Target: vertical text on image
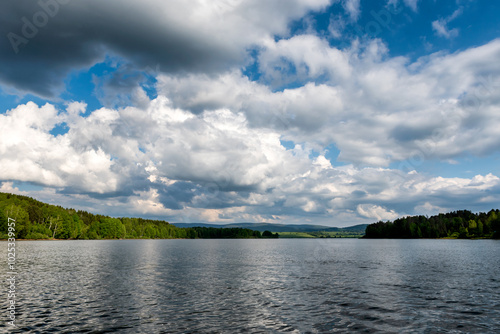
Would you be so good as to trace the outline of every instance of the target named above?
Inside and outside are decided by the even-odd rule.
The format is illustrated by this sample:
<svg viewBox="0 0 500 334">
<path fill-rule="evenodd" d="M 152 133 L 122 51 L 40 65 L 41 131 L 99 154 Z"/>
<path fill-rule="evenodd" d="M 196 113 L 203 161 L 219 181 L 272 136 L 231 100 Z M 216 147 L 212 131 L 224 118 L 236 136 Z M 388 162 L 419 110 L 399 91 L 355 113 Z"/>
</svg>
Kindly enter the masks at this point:
<svg viewBox="0 0 500 334">
<path fill-rule="evenodd" d="M 8 217 L 8 237 L 7 252 L 8 250 L 7 262 L 8 266 L 7 279 L 8 286 L 7 295 L 8 309 L 7 307 L 8 315 L 8 325 L 15 326 L 16 306 L 16 276 L 17 274 L 15 266 L 16 265 L 15 228 L 15 219 Z"/>
</svg>

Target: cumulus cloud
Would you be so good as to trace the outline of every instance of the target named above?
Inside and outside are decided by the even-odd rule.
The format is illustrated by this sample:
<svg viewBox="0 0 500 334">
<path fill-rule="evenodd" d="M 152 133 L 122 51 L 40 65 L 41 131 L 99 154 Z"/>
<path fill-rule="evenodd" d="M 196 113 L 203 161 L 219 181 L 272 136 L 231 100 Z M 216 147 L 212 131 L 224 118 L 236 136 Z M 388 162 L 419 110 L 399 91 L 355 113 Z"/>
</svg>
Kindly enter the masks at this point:
<svg viewBox="0 0 500 334">
<path fill-rule="evenodd" d="M 399 215 L 392 210 L 388 211 L 384 208 L 376 205 L 372 205 L 360 204 L 357 208 L 358 213 L 362 216 L 375 219 L 378 221 L 383 220 L 392 220 L 398 217 Z"/>
<path fill-rule="evenodd" d="M 56 187 L 74 186 L 80 189 L 97 193 L 110 192 L 116 190 L 116 178 L 109 170 L 113 163 L 108 155 L 98 146 L 85 148 L 73 146 L 70 140 L 64 136 L 55 137 L 49 133 L 57 123 L 61 123 L 62 119 L 55 108 L 48 104 L 40 108 L 31 101 L 27 104 L 20 106 L 0 116 L 1 141 L 0 150 L 1 157 L 0 172 L 3 180 L 16 180 Z M 70 107 L 71 112 L 75 109 Z"/>
<path fill-rule="evenodd" d="M 266 82 L 278 87 L 287 85 L 295 82 L 302 83 L 319 79 L 325 75 L 332 81 L 342 81 L 346 79 L 350 76 L 352 69 L 349 63 L 349 55 L 338 49 L 330 47 L 327 41 L 316 36 L 312 35 L 299 35 L 288 39 L 282 39 L 277 42 L 269 40 L 265 45 L 264 49 L 259 56 L 259 63 L 260 69 L 264 76 Z"/>
<path fill-rule="evenodd" d="M 452 54 L 440 53 L 421 58 L 412 63 L 404 57 L 391 58 L 387 56 L 387 48 L 378 40 L 363 45 L 355 43 L 347 50 L 337 50 L 317 36 L 308 35 L 277 41 L 268 41 L 268 46 L 260 54 L 261 83 L 253 82 L 237 71 L 214 77 L 195 75 L 185 76 L 163 75 L 158 78 L 158 91 L 171 99 L 175 106 L 197 113 L 207 110 L 226 108 L 234 112 L 243 112 L 252 127 L 269 127 L 281 132 L 285 139 L 319 148 L 334 144 L 340 151 L 339 160 L 349 163 L 374 166 L 385 166 L 410 159 L 439 159 L 445 161 L 471 153 L 480 156 L 498 151 L 499 134 L 496 130 L 500 121 L 498 110 L 500 103 L 494 93 L 500 84 L 497 79 L 500 69 L 496 60 L 500 55 L 500 42 L 495 40 L 485 45 Z M 270 89 L 268 85 L 285 86 L 298 83 L 298 88 Z M 292 74 L 287 72 L 290 67 L 294 68 Z M 487 135 L 478 135 L 478 130 Z"/>
<path fill-rule="evenodd" d="M 410 214 L 430 201 L 438 206 L 450 206 L 445 198 L 452 198 L 458 203 L 479 206 L 498 200 L 500 189 L 500 179 L 492 174 L 476 176 L 470 179 L 430 177 L 414 172 L 407 173 L 401 170 L 369 167 L 334 166 L 322 153 L 311 159 L 312 148 L 304 143 L 288 149 L 281 145 L 281 134 L 273 128 L 253 127 L 243 112 L 234 112 L 224 108 L 205 110 L 197 114 L 173 106 L 173 102 L 161 95 L 144 108 L 100 109 L 83 118 L 85 104 L 75 102 L 59 113 L 52 105 L 38 106 L 33 103 L 22 105 L 1 116 L 0 161 L 3 189 L 13 189 L 11 180 L 26 182 L 45 187 L 42 191 L 34 192 L 40 199 L 61 200 L 61 204 L 83 209 L 104 207 L 109 214 L 143 216 L 190 221 L 230 222 L 234 221 L 299 222 L 313 222 L 341 226 L 381 219 L 392 219 L 401 214 Z M 55 136 L 50 134 L 51 129 L 60 122 L 65 122 L 69 129 L 66 134 Z M 32 114 L 31 118 L 20 117 L 20 112 Z"/>
</svg>

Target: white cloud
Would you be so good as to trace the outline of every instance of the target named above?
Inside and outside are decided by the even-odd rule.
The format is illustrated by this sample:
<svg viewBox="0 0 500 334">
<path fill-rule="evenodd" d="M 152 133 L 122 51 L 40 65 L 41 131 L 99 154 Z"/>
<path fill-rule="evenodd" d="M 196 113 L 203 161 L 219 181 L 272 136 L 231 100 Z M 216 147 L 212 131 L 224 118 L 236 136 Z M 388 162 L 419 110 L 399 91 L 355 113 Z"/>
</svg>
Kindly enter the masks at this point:
<svg viewBox="0 0 500 334">
<path fill-rule="evenodd" d="M 266 80 L 274 84 L 279 86 L 295 81 L 303 82 L 306 79 L 310 80 L 317 79 L 324 75 L 328 75 L 331 80 L 345 80 L 350 76 L 352 69 L 349 63 L 348 55 L 338 49 L 329 47 L 328 41 L 313 35 L 299 35 L 288 39 L 283 39 L 276 42 L 272 40 L 266 41 L 265 47 L 259 57 L 259 63 L 260 69 L 265 75 Z"/>
<path fill-rule="evenodd" d="M 343 0 L 343 6 L 346 12 L 349 14 L 351 21 L 355 22 L 358 20 L 361 13 L 360 2 L 360 0 Z"/>
<path fill-rule="evenodd" d="M 447 27 L 447 22 L 441 19 L 432 22 L 432 26 L 433 30 L 435 30 L 437 35 L 449 39 L 454 38 L 458 36 L 459 32 L 457 28 L 449 29 Z"/>
<path fill-rule="evenodd" d="M 340 159 L 345 162 L 373 166 L 386 166 L 397 161 L 438 159 L 448 161 L 469 153 L 484 155 L 497 151 L 500 135 L 496 129 L 500 124 L 499 112 L 500 104 L 494 93 L 500 85 L 496 74 L 500 74 L 500 67 L 496 61 L 500 55 L 500 41 L 495 40 L 485 45 L 452 54 L 436 54 L 419 59 L 412 64 L 404 57 L 388 58 L 386 47 L 378 40 L 364 45 L 355 43 L 348 50 L 339 50 L 331 47 L 317 36 L 305 35 L 275 42 L 268 41 L 267 48 L 261 52 L 260 60 L 263 82 L 255 83 L 235 71 L 216 77 L 191 75 L 186 77 L 159 76 L 158 90 L 170 98 L 175 106 L 198 113 L 223 107 L 236 113 L 243 112 L 251 126 L 271 128 L 282 133 L 284 139 L 306 144 L 319 150 L 333 143 L 340 151 Z M 301 82 L 299 87 L 272 92 L 266 84 L 270 83 L 278 86 Z M 290 74 L 287 66 L 296 69 Z"/>
<path fill-rule="evenodd" d="M 287 151 L 280 143 L 281 134 L 272 128 L 253 127 L 243 112 L 232 112 L 227 109 L 206 110 L 196 115 L 184 110 L 172 107 L 171 101 L 161 95 L 144 109 L 133 107 L 117 110 L 100 108 L 84 118 L 85 104 L 71 103 L 65 112 L 58 114 L 52 105 L 39 107 L 32 103 L 23 105 L 1 116 L 2 138 L 0 165 L 3 179 L 39 184 L 46 189 L 29 192 L 41 200 L 56 201 L 71 207 L 117 215 L 148 216 L 177 221 L 184 219 L 224 223 L 229 221 L 308 222 L 312 213 L 316 223 L 333 224 L 345 226 L 377 219 L 394 219 L 396 215 L 411 213 L 419 206 L 425 206 L 431 196 L 437 206 L 454 207 L 445 199 L 454 196 L 457 203 L 487 204 L 499 198 L 500 179 L 492 174 L 467 179 L 449 178 L 429 178 L 415 172 L 406 174 L 398 170 L 349 166 L 335 167 L 321 154 L 315 158 L 310 157 L 312 147 L 305 143 Z M 65 119 L 70 130 L 65 134 L 54 137 L 49 133 L 53 125 Z M 33 114 L 33 119 L 16 122 L 21 111 Z M 5 191 L 15 190 L 11 182 L 4 182 L 1 189 Z M 55 189 L 62 190 L 66 195 L 55 193 Z M 102 194 L 94 199 L 96 193 Z"/>
<path fill-rule="evenodd" d="M 398 218 L 399 215 L 392 210 L 389 211 L 382 207 L 381 206 L 365 204 L 361 204 L 357 206 L 357 210 L 360 215 L 368 218 L 372 218 L 378 220 L 376 221 L 385 220 L 392 220 L 396 218 Z"/>
<path fill-rule="evenodd" d="M 26 192 L 21 191 L 16 187 L 13 186 L 13 182 L 2 182 L 0 188 L 0 192 L 7 193 L 15 194 L 20 195 L 28 195 L 28 193 Z"/>
<path fill-rule="evenodd" d="M 440 207 L 433 205 L 429 202 L 425 202 L 424 204 L 416 206 L 415 211 L 422 215 L 426 215 L 430 216 L 435 215 L 441 213 L 446 213 L 450 211 L 449 209 Z"/>
<path fill-rule="evenodd" d="M 454 38 L 458 36 L 459 32 L 458 28 L 449 29 L 447 26 L 448 24 L 459 16 L 463 13 L 463 7 L 459 7 L 461 8 L 456 9 L 451 15 L 445 18 L 441 18 L 432 22 L 432 27 L 435 31 L 437 35 L 448 39 Z"/>
<path fill-rule="evenodd" d="M 418 10 L 418 4 L 419 0 L 403 0 L 404 4 L 410 8 L 415 12 L 419 11 Z M 399 2 L 399 0 L 388 0 L 387 4 L 393 6 L 397 6 Z"/>
<path fill-rule="evenodd" d="M 418 9 L 418 4 L 419 0 L 404 0 L 405 4 L 412 9 L 412 10 L 416 12 Z"/>
<path fill-rule="evenodd" d="M 71 142 L 64 136 L 53 137 L 50 133 L 54 126 L 62 121 L 55 108 L 48 104 L 40 108 L 32 102 L 22 105 L 0 116 L 0 174 L 4 180 L 17 180 L 43 184 L 55 187 L 68 187 L 68 180 L 72 179 L 71 185 L 76 186 L 83 190 L 102 193 L 116 190 L 116 179 L 109 170 L 112 163 L 109 156 L 98 147 L 83 150 L 73 147 Z M 72 115 L 74 109 L 70 108 Z"/>
</svg>

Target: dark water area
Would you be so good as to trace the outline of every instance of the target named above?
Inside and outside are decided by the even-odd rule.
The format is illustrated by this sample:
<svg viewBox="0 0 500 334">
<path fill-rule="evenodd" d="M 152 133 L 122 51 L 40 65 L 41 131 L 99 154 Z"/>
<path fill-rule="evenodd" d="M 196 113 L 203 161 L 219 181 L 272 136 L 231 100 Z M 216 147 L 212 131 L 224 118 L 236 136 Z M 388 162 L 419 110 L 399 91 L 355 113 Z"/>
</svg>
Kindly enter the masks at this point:
<svg viewBox="0 0 500 334">
<path fill-rule="evenodd" d="M 500 242 L 492 240 L 369 240 L 347 239 L 280 239 L 276 240 L 137 240 L 93 241 L 17 241 L 16 321 L 18 333 L 319 333 L 500 333 Z M 0 331 L 7 331 L 7 242 L 0 242 L 3 286 Z"/>
</svg>

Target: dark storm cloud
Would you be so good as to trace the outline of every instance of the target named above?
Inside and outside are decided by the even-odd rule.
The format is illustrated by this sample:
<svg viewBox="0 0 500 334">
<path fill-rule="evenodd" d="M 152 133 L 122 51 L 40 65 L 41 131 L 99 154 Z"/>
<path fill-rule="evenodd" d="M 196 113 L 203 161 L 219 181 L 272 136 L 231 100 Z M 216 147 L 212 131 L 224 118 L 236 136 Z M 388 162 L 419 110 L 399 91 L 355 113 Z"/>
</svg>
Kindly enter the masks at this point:
<svg viewBox="0 0 500 334">
<path fill-rule="evenodd" d="M 163 15 L 153 8 L 145 8 L 148 4 L 129 1 L 107 1 L 18 0 L 14 1 L 1 1 L 0 11 L 0 79 L 9 86 L 21 92 L 32 92 L 41 96 L 54 97 L 62 87 L 62 80 L 71 70 L 88 67 L 109 53 L 124 57 L 142 69 L 159 68 L 163 71 L 174 73 L 185 71 L 209 73 L 223 69 L 240 61 L 242 56 L 237 49 L 214 38 L 207 32 L 200 32 L 188 23 L 171 22 L 175 8 L 170 9 L 164 5 L 157 4 Z M 149 0 L 150 5 L 157 3 Z"/>
</svg>

